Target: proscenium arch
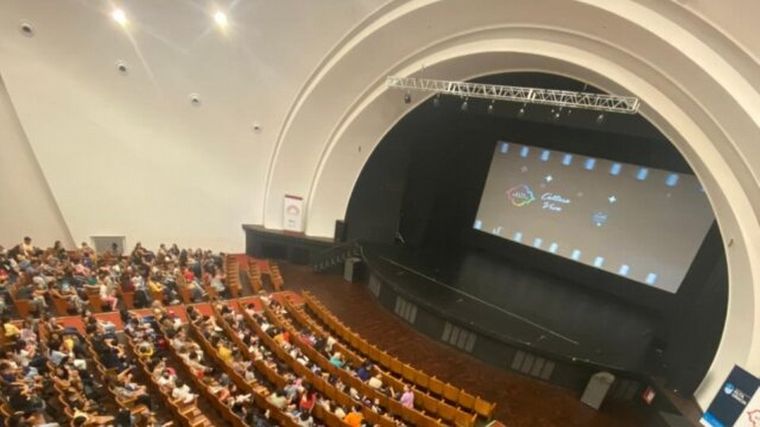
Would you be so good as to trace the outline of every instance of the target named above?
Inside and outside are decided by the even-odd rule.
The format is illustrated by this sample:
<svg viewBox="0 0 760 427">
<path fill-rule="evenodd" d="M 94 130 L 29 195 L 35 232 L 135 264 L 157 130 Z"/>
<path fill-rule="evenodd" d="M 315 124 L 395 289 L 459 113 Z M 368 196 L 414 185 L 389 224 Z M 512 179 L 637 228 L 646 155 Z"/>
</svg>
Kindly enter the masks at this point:
<svg viewBox="0 0 760 427">
<path fill-rule="evenodd" d="M 709 372 L 695 396 L 704 408 L 734 363 L 760 373 L 760 271 L 749 260 L 760 260 L 760 227 L 757 214 L 760 202 L 757 180 L 760 170 L 760 157 L 749 143 L 760 139 L 756 106 L 760 104 L 757 81 L 744 81 L 736 70 L 726 70 L 724 63 L 707 73 L 700 62 L 713 57 L 694 46 L 683 50 L 674 49 L 668 40 L 655 38 L 649 52 L 637 52 L 634 46 L 624 46 L 580 32 L 540 26 L 483 26 L 438 38 L 435 42 L 421 43 L 424 47 L 390 59 L 383 69 L 363 70 L 361 62 L 346 52 L 343 65 L 338 57 L 330 70 L 321 70 L 311 89 L 303 91 L 280 137 L 279 157 L 274 164 L 268 191 L 265 225 L 276 228 L 278 223 L 270 210 L 281 201 L 281 188 L 293 188 L 307 196 L 307 235 L 330 235 L 335 218 L 343 218 L 353 186 L 371 151 L 394 124 L 407 112 L 409 107 L 400 101 L 400 94 L 384 88 L 385 74 L 411 75 L 419 73 L 422 64 L 426 65 L 425 76 L 461 79 L 513 70 L 530 70 L 564 75 L 610 91 L 637 94 L 643 101 L 642 112 L 682 153 L 702 182 L 712 204 L 723 235 L 732 244 L 725 247 L 729 271 L 729 293 L 728 312 L 721 344 Z M 305 167 L 302 177 L 285 182 L 278 174 L 290 161 Z M 616 15 L 628 26 L 634 20 L 637 3 L 622 1 L 615 4 L 627 6 L 628 16 Z M 306 127 L 314 133 L 313 147 L 305 147 L 299 137 Z M 346 85 L 336 85 L 348 70 L 353 70 L 358 80 Z M 675 54 L 668 64 L 657 63 L 657 58 Z M 323 124 L 315 127 L 313 112 L 318 110 Z M 718 107 L 716 99 L 725 100 Z"/>
</svg>

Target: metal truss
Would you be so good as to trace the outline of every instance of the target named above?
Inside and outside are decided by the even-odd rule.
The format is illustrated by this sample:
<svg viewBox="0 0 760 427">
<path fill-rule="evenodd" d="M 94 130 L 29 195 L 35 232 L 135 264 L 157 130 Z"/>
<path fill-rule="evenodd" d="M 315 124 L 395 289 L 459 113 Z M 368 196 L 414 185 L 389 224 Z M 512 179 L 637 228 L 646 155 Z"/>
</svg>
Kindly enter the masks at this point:
<svg viewBox="0 0 760 427">
<path fill-rule="evenodd" d="M 463 82 L 406 77 L 388 76 L 387 81 L 388 87 L 409 90 L 431 92 L 468 98 L 477 98 L 490 100 L 509 101 L 527 104 L 540 104 L 568 108 L 573 108 L 627 114 L 637 114 L 640 103 L 638 97 L 622 96 L 551 89 Z"/>
</svg>

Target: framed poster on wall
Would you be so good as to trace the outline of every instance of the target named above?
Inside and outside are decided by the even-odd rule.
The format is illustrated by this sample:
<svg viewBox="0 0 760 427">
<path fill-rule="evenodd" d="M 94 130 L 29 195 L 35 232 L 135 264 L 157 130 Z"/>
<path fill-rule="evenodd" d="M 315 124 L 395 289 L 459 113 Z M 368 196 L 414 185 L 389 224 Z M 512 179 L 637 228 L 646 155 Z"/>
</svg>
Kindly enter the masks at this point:
<svg viewBox="0 0 760 427">
<path fill-rule="evenodd" d="M 283 216 L 283 229 L 286 231 L 296 232 L 300 233 L 303 232 L 303 198 L 296 196 L 286 194 L 284 197 Z"/>
</svg>

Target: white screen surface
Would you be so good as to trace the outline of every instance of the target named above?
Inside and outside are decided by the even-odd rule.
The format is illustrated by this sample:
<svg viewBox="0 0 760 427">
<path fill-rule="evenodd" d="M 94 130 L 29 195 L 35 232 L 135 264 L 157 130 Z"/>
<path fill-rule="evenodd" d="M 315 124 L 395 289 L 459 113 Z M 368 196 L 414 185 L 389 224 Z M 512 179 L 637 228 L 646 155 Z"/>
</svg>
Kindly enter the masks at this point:
<svg viewBox="0 0 760 427">
<path fill-rule="evenodd" d="M 507 142 L 499 141 L 496 147 L 474 225 L 475 229 L 542 250 L 673 293 L 677 291 L 714 219 L 708 200 L 695 176 Z"/>
</svg>

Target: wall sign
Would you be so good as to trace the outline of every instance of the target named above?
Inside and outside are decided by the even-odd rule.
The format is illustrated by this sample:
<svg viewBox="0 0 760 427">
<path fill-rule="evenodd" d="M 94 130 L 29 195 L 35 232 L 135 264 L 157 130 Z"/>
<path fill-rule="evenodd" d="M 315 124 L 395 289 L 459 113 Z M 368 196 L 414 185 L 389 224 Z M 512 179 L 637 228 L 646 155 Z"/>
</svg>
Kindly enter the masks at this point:
<svg viewBox="0 0 760 427">
<path fill-rule="evenodd" d="M 760 393 L 756 392 L 760 384 L 760 379 L 735 365 L 700 421 L 702 425 L 710 427 L 724 427 L 745 426 L 760 427 Z"/>
<path fill-rule="evenodd" d="M 303 198 L 301 197 L 290 195 L 284 195 L 283 218 L 283 229 L 286 231 L 299 232 L 303 232 Z"/>
</svg>

